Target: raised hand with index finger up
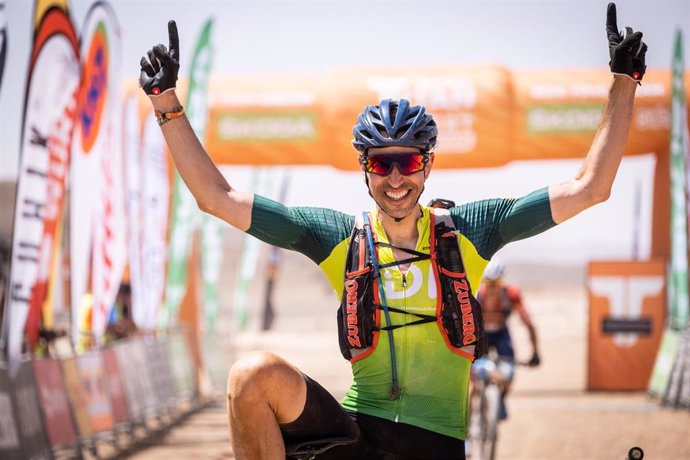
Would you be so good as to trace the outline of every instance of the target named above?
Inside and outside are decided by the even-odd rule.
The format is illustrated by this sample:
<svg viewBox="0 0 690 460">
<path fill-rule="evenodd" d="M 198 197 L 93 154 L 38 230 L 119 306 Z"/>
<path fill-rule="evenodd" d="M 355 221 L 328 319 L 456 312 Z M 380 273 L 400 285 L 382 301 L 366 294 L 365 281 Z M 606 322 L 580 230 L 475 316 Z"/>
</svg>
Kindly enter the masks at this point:
<svg viewBox="0 0 690 460">
<path fill-rule="evenodd" d="M 168 21 L 169 47 L 168 49 L 162 44 L 155 45 L 152 49 L 147 52 L 147 56 L 143 56 L 140 62 L 141 70 L 139 79 L 140 85 L 147 95 L 152 96 L 156 96 L 168 90 L 175 88 L 179 69 L 179 41 L 177 27 L 174 20 Z"/>
<path fill-rule="evenodd" d="M 645 54 L 647 50 L 647 46 L 642 40 L 643 32 L 633 32 L 633 28 L 627 27 L 619 31 L 617 24 L 617 15 L 615 3 L 608 3 L 606 29 L 609 46 L 610 61 L 609 64 L 611 71 L 615 74 L 625 75 L 634 80 L 639 82 L 642 78 L 646 70 L 645 59 Z"/>
</svg>

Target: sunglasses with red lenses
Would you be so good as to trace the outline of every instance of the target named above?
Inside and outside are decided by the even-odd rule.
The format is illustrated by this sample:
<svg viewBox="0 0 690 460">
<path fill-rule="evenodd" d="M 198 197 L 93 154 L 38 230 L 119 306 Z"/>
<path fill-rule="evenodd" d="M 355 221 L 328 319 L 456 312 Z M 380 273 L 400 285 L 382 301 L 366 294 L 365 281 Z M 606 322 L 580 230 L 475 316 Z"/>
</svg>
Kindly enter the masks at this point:
<svg viewBox="0 0 690 460">
<path fill-rule="evenodd" d="M 365 155 L 360 156 L 360 161 L 367 172 L 383 176 L 390 174 L 394 165 L 398 164 L 398 169 L 402 175 L 409 175 L 423 170 L 429 159 L 429 153 L 418 153 L 385 154 Z"/>
</svg>

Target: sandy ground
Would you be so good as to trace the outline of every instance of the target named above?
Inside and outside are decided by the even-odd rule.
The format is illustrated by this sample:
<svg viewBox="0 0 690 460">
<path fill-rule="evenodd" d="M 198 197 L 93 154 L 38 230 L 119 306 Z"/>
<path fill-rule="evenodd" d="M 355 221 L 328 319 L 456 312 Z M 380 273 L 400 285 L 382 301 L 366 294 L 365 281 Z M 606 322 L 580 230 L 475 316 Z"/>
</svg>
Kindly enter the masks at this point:
<svg viewBox="0 0 690 460">
<path fill-rule="evenodd" d="M 584 391 L 586 376 L 586 333 L 587 305 L 582 272 L 547 270 L 526 270 L 530 275 L 520 279 L 526 303 L 530 308 L 539 331 L 543 364 L 537 369 L 519 368 L 509 402 L 510 418 L 500 426 L 498 459 L 625 459 L 629 448 L 639 446 L 645 450 L 645 459 L 668 460 L 690 459 L 690 412 L 662 408 L 643 393 L 593 393 Z M 215 368 L 214 375 L 224 375 L 234 359 L 252 350 L 270 350 L 279 354 L 319 381 L 338 398 L 344 394 L 350 382 L 349 364 L 340 357 L 336 340 L 335 317 L 336 301 L 318 269 L 300 255 L 285 254 L 283 268 L 277 283 L 275 300 L 278 316 L 273 331 L 258 332 L 258 312 L 253 312 L 253 320 L 247 330 L 233 334 L 228 317 L 221 335 L 233 339 L 222 342 L 222 358 L 211 365 Z M 187 422 L 171 431 L 160 444 L 141 451 L 130 457 L 139 460 L 188 458 L 203 459 L 233 459 L 228 440 L 224 403 L 221 396 L 218 403 L 189 418 Z M 518 357 L 526 360 L 530 352 L 526 332 L 517 322 L 513 327 Z M 262 304 L 261 288 L 252 290 L 251 301 L 254 306 Z M 222 382 L 217 387 L 222 392 Z"/>
</svg>

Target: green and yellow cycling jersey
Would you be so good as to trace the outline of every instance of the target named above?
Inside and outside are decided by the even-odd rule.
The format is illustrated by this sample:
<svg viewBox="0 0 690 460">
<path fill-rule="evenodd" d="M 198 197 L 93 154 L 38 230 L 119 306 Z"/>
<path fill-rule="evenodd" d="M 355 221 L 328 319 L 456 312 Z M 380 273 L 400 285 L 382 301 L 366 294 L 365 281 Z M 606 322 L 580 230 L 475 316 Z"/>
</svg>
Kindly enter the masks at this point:
<svg viewBox="0 0 690 460">
<path fill-rule="evenodd" d="M 352 359 L 353 382 L 342 403 L 345 409 L 416 426 L 464 440 L 467 433 L 469 372 L 472 361 L 448 348 L 436 323 L 431 322 L 381 332 L 372 349 Z M 256 195 L 252 211 L 252 222 L 248 233 L 270 244 L 301 252 L 318 264 L 328 278 L 339 300 L 342 296 L 346 253 L 356 217 L 329 209 L 306 207 L 288 207 Z M 555 225 L 552 218 L 547 189 L 543 188 L 522 198 L 483 200 L 451 208 L 450 213 L 458 233 L 458 240 L 470 288 L 475 292 L 487 263 L 494 253 L 509 242 L 535 235 Z M 381 269 L 381 275 L 388 305 L 401 312 L 391 312 L 391 325 L 404 324 L 418 319 L 413 314 L 436 315 L 436 294 L 433 270 L 429 259 L 413 261 L 403 272 L 395 265 Z M 421 214 L 417 222 L 419 236 L 415 251 L 430 254 L 430 213 L 428 207 L 420 206 Z M 391 363 L 389 344 L 384 334 L 393 334 L 398 375 L 401 393 L 397 399 L 390 401 Z M 379 265 L 385 265 L 395 261 L 391 247 L 382 244 L 378 249 Z M 372 213 L 377 242 L 389 242 L 376 213 Z"/>
</svg>

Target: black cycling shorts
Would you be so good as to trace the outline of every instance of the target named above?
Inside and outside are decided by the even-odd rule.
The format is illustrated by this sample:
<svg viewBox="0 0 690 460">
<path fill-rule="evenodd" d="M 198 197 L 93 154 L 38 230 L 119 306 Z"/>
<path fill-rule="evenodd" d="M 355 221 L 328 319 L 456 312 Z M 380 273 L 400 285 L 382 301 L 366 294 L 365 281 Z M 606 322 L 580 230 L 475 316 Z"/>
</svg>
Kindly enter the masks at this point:
<svg viewBox="0 0 690 460">
<path fill-rule="evenodd" d="M 285 444 L 289 445 L 315 439 L 338 437 L 347 437 L 355 440 L 352 444 L 336 446 L 317 456 L 318 460 L 386 460 L 465 459 L 464 441 L 407 424 L 399 423 L 368 415 L 345 411 L 335 398 L 318 383 L 305 375 L 307 394 L 304 410 L 294 422 L 279 425 Z"/>
</svg>

